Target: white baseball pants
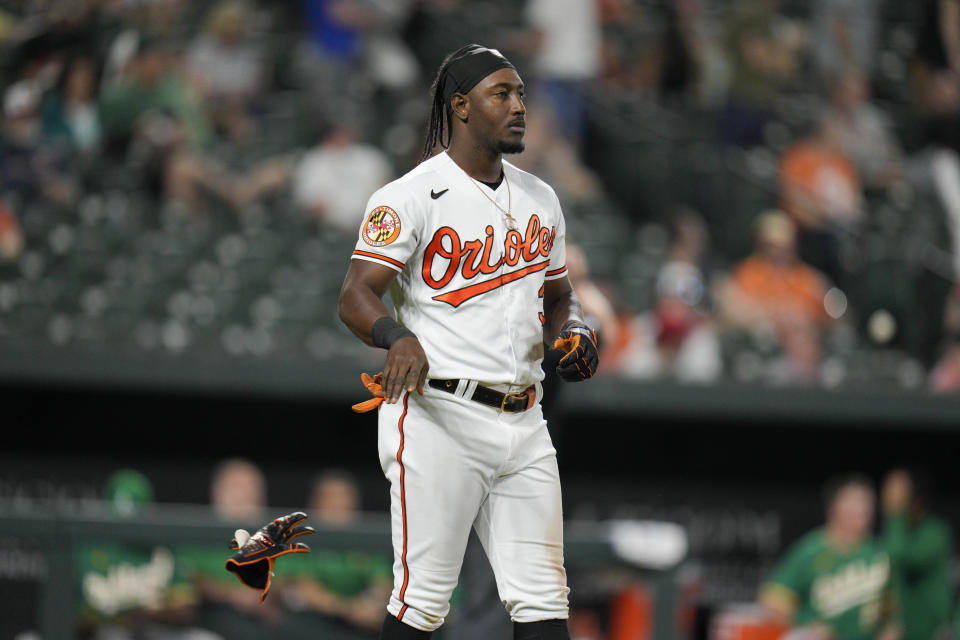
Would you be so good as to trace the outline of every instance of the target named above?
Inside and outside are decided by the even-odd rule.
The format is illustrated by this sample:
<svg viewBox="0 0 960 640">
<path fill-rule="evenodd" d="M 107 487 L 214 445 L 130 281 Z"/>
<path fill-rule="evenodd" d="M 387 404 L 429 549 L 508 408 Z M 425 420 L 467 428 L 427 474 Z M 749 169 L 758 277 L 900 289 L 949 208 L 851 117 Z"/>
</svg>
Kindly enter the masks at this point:
<svg viewBox="0 0 960 640">
<path fill-rule="evenodd" d="M 563 563 L 562 511 L 560 483 L 556 456 L 539 403 L 525 412 L 510 414 L 427 386 L 423 395 L 408 393 L 394 405 L 382 404 L 379 411 L 379 450 L 381 465 L 391 485 L 391 510 L 394 557 L 394 587 L 387 610 L 405 624 L 429 632 L 442 625 L 450 607 L 449 600 L 456 586 L 471 526 L 475 528 L 493 568 L 501 600 L 513 622 L 568 618 L 566 575 Z"/>
</svg>

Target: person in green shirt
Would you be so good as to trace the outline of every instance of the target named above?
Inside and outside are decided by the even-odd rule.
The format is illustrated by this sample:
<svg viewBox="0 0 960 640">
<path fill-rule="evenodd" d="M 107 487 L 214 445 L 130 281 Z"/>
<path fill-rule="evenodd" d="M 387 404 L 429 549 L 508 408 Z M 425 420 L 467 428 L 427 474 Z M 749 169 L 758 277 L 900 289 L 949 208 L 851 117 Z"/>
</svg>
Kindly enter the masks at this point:
<svg viewBox="0 0 960 640">
<path fill-rule="evenodd" d="M 796 636 L 811 640 L 899 640 L 900 633 L 892 587 L 891 563 L 886 552 L 871 536 L 875 505 L 874 491 L 869 481 L 859 476 L 849 476 L 829 483 L 826 492 L 826 524 L 803 536 L 790 547 L 761 591 L 759 600 L 775 619 L 789 627 Z"/>
<path fill-rule="evenodd" d="M 195 544 L 188 542 L 175 549 L 178 566 L 192 581 L 200 597 L 197 616 L 201 625 L 218 633 L 229 640 L 257 640 L 264 637 L 286 637 L 279 634 L 283 613 L 278 597 L 268 598 L 261 604 L 259 592 L 244 585 L 225 569 L 226 554 L 222 544 Z M 218 462 L 212 470 L 209 492 L 212 512 L 217 522 L 223 525 L 225 531 L 232 531 L 241 526 L 248 527 L 265 517 L 268 485 L 266 474 L 254 461 L 240 458 L 228 458 Z"/>
<path fill-rule="evenodd" d="M 173 552 L 167 547 L 100 541 L 77 543 L 73 556 L 75 571 L 75 590 L 79 607 L 76 622 L 76 633 L 82 637 L 107 637 L 121 639 L 142 637 L 151 631 L 175 638 L 208 637 L 196 629 L 190 628 L 197 599 L 196 593 L 189 582 L 177 569 Z"/>
<path fill-rule="evenodd" d="M 278 577 L 277 588 L 294 617 L 306 628 L 318 633 L 322 630 L 329 635 L 354 640 L 378 637 L 385 609 L 393 584 L 393 559 L 389 547 L 381 553 L 362 549 L 322 549 L 315 545 L 312 551 Z M 329 469 L 320 474 L 312 485 L 307 511 L 315 524 L 332 530 L 355 526 L 361 519 L 361 497 L 359 485 L 351 473 L 338 469 Z"/>
<path fill-rule="evenodd" d="M 108 141 L 125 147 L 148 113 L 166 113 L 182 125 L 187 144 L 194 149 L 205 148 L 214 141 L 214 133 L 209 116 L 195 91 L 191 87 L 176 57 L 172 44 L 148 37 L 142 39 L 136 51 L 120 72 L 106 81 L 100 96 L 99 112 L 102 125 Z"/>
<path fill-rule="evenodd" d="M 928 513 L 931 483 L 922 471 L 898 469 L 887 475 L 882 490 L 882 505 L 885 518 L 881 541 L 891 561 L 902 612 L 903 640 L 927 640 L 949 637 L 949 626 L 953 597 L 950 575 L 950 567 L 953 554 L 952 536 L 949 526 L 941 519 Z"/>
<path fill-rule="evenodd" d="M 77 540 L 71 549 L 74 574 L 74 591 L 77 607 L 74 632 L 77 638 L 124 640 L 147 638 L 163 638 L 167 640 L 220 640 L 218 636 L 196 625 L 195 615 L 199 597 L 194 586 L 178 565 L 175 550 L 168 545 L 155 545 L 117 538 L 115 534 L 97 538 Z M 153 502 L 153 484 L 147 476 L 133 469 L 121 468 L 112 473 L 107 479 L 103 496 L 110 515 L 118 520 L 134 517 Z M 109 528 L 110 520 L 105 520 L 105 529 Z"/>
</svg>

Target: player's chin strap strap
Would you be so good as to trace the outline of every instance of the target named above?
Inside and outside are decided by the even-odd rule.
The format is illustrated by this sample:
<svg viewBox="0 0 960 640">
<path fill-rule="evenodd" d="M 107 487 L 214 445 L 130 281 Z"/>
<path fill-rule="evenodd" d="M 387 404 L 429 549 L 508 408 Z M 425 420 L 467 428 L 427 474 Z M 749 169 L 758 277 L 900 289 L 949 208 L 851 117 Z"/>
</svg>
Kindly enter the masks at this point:
<svg viewBox="0 0 960 640">
<path fill-rule="evenodd" d="M 568 629 L 566 620 L 558 619 L 551 619 L 542 621 L 523 623 L 514 622 L 514 640 L 570 640 L 570 635 Z"/>
</svg>

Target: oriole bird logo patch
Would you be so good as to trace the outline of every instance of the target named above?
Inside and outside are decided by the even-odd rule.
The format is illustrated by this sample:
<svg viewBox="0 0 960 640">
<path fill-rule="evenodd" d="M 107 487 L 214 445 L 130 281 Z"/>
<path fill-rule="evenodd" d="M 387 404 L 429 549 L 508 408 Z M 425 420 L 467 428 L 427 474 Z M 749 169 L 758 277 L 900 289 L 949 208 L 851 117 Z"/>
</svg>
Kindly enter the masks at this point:
<svg viewBox="0 0 960 640">
<path fill-rule="evenodd" d="M 367 244 L 376 247 L 381 247 L 392 243 L 399 235 L 401 227 L 400 217 L 393 209 L 387 206 L 377 206 L 369 215 L 363 230 L 362 237 Z"/>
</svg>

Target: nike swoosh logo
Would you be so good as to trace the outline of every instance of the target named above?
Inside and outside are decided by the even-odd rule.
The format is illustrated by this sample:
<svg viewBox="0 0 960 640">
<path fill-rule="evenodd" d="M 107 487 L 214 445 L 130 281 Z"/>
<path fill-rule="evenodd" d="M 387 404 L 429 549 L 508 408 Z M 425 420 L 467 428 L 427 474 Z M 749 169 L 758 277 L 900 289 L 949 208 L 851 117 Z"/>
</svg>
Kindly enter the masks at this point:
<svg viewBox="0 0 960 640">
<path fill-rule="evenodd" d="M 431 189 L 431 193 L 430 194 L 432 199 L 436 200 L 448 191 L 448 189 L 443 189 L 442 191 L 436 192 Z"/>
</svg>

